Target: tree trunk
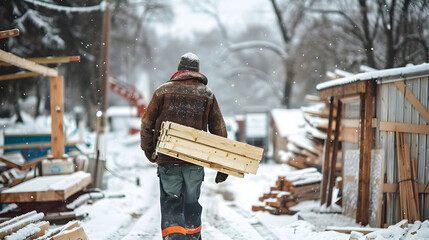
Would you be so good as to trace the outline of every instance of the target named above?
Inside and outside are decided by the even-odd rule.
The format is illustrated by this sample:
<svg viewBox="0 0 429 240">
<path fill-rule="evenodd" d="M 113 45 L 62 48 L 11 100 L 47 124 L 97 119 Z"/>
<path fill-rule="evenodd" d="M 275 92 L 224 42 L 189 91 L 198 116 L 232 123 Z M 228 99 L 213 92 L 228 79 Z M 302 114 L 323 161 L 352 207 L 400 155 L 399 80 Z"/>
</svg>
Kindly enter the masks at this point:
<svg viewBox="0 0 429 240">
<path fill-rule="evenodd" d="M 286 61 L 285 60 L 286 76 L 284 89 L 283 104 L 286 108 L 290 108 L 290 102 L 292 90 L 292 88 L 296 73 L 295 72 L 294 67 L 295 61 L 292 59 L 290 59 Z"/>
<path fill-rule="evenodd" d="M 40 114 L 41 97 L 41 80 L 39 79 L 37 80 L 36 89 L 36 100 L 37 98 L 35 109 L 36 107 L 35 111 L 34 118 L 37 118 Z"/>
<path fill-rule="evenodd" d="M 19 81 L 15 81 L 13 85 L 13 93 L 14 95 L 12 96 L 13 100 L 12 99 L 15 113 L 17 116 L 16 122 L 19 123 L 23 123 L 23 119 L 21 115 L 19 103 Z"/>
</svg>

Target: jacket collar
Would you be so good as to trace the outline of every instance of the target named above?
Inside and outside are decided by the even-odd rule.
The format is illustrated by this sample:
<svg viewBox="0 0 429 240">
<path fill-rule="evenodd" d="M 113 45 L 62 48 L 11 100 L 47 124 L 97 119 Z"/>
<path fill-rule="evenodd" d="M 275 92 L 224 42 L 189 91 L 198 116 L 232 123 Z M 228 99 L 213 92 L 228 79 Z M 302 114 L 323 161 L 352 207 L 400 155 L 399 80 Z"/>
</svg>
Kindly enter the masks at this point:
<svg viewBox="0 0 429 240">
<path fill-rule="evenodd" d="M 175 73 L 174 73 L 170 80 L 171 81 L 180 81 L 192 79 L 195 79 L 201 82 L 206 85 L 207 85 L 208 81 L 206 76 L 199 72 L 187 71 L 179 71 Z"/>
</svg>

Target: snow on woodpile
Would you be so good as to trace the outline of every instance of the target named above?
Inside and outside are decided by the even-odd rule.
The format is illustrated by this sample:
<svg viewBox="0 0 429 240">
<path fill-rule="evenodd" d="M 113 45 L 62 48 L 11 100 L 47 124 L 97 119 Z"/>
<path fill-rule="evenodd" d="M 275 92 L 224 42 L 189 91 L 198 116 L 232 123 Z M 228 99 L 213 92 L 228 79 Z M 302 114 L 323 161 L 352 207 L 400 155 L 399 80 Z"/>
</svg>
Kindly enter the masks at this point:
<svg viewBox="0 0 429 240">
<path fill-rule="evenodd" d="M 377 79 L 396 76 L 401 78 L 404 77 L 416 75 L 424 73 L 429 73 L 429 63 L 425 63 L 418 65 L 412 65 L 404 67 L 373 71 L 361 73 L 355 75 L 333 80 L 318 84 L 316 87 L 317 90 L 322 90 L 328 88 L 351 83 L 359 81 L 364 81 L 373 79 Z"/>
<path fill-rule="evenodd" d="M 305 168 L 307 169 L 296 170 L 288 173 L 283 176 L 278 176 L 277 180 L 274 185 L 270 189 L 268 193 L 264 193 L 259 199 L 261 204 L 252 206 L 252 211 L 266 211 L 272 214 L 278 215 L 283 214 L 293 214 L 297 213 L 290 208 L 303 201 L 318 199 L 320 194 L 319 190 L 322 177 L 321 173 L 315 168 Z"/>
<path fill-rule="evenodd" d="M 286 139 L 286 144 L 284 149 L 282 148 L 275 149 L 278 153 L 281 162 L 286 163 L 296 168 L 302 169 L 309 167 L 321 167 L 323 151 L 323 145 L 326 138 L 326 131 L 328 123 L 329 108 L 327 107 L 326 103 L 320 100 L 316 101 L 315 97 L 311 97 L 309 101 L 317 103 L 297 109 L 285 111 L 272 111 L 272 115 L 277 129 L 281 136 Z M 294 124 L 293 121 L 297 121 L 298 118 L 300 124 Z"/>
</svg>

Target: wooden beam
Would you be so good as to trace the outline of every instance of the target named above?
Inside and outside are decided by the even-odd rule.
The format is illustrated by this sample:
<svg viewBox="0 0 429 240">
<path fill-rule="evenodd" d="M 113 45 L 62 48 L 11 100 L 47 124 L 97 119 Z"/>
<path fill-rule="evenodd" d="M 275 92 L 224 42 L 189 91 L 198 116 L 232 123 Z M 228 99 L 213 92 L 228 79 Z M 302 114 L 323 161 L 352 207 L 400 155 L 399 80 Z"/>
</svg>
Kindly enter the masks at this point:
<svg viewBox="0 0 429 240">
<path fill-rule="evenodd" d="M 58 76 L 58 71 L 55 69 L 50 68 L 40 65 L 36 63 L 17 56 L 15 55 L 2 50 L 0 50 L 0 60 L 8 63 L 18 67 L 26 69 L 30 71 L 39 73 L 43 75 L 54 77 L 54 76 Z"/>
<path fill-rule="evenodd" d="M 331 143 L 333 127 L 334 116 L 333 116 L 335 104 L 334 101 L 334 97 L 330 97 L 329 119 L 327 133 L 327 138 L 325 142 L 325 152 L 323 162 L 323 173 L 321 195 L 321 205 L 325 204 L 327 199 L 326 198 L 327 192 L 330 161 L 329 162 L 331 151 Z"/>
<path fill-rule="evenodd" d="M 414 124 L 403 123 L 389 122 L 380 122 L 380 131 L 384 131 L 393 132 L 397 131 L 398 132 L 410 133 L 423 134 L 429 134 L 429 127 L 428 125 Z"/>
<path fill-rule="evenodd" d="M 322 99 L 325 99 L 331 97 L 331 96 L 341 98 L 356 95 L 358 95 L 362 93 L 365 93 L 366 89 L 365 86 L 367 81 L 358 81 L 351 83 L 332 87 L 323 89 L 319 91 L 319 94 Z"/>
<path fill-rule="evenodd" d="M 64 110 L 63 97 L 64 94 L 63 81 L 64 83 L 62 75 L 57 77 L 51 77 L 51 90 L 50 94 L 51 104 L 52 134 L 51 138 L 52 150 L 52 154 L 54 159 L 61 159 L 65 151 L 65 139 L 63 117 Z"/>
<path fill-rule="evenodd" d="M 332 194 L 335 183 L 336 166 L 338 153 L 339 143 L 340 126 L 341 122 L 342 114 L 342 103 L 339 99 L 337 102 L 337 108 L 336 123 L 334 132 L 334 136 L 333 149 L 330 163 L 330 167 L 329 174 L 330 174 L 329 181 L 328 190 L 327 203 L 327 207 L 331 206 L 332 198 Z"/>
<path fill-rule="evenodd" d="M 360 223 L 363 225 L 367 225 L 369 221 L 369 211 L 370 189 L 371 158 L 372 142 L 372 133 L 373 97 L 375 94 L 374 81 L 366 81 L 366 93 L 361 95 L 360 113 L 361 123 L 360 155 L 359 170 L 359 174 L 358 197 L 357 207 L 356 222 Z"/>
<path fill-rule="evenodd" d="M 80 56 L 63 56 L 61 57 L 54 57 L 36 58 L 27 58 L 25 59 L 39 64 L 43 64 L 62 63 L 67 63 L 75 61 L 80 61 Z M 0 62 L 0 66 L 12 66 L 12 64 L 3 62 Z"/>
<path fill-rule="evenodd" d="M 33 77 L 41 76 L 42 74 L 34 72 L 21 72 L 19 73 L 10 74 L 2 75 L 0 77 L 0 81 L 10 80 L 26 78 Z"/>
<path fill-rule="evenodd" d="M 2 39 L 12 37 L 19 36 L 19 30 L 17 29 L 12 29 L 10 30 L 0 31 L 0 39 Z"/>
<path fill-rule="evenodd" d="M 399 191 L 399 187 L 397 183 L 384 183 L 383 186 L 383 192 L 386 193 L 398 193 Z M 429 194 L 429 187 L 427 184 L 419 183 L 421 184 L 417 184 L 418 188 L 418 193 L 421 194 Z"/>
<path fill-rule="evenodd" d="M 406 98 L 420 114 L 427 124 L 429 124 L 429 113 L 428 111 L 419 100 L 413 93 L 411 90 L 406 87 L 403 81 L 396 81 L 398 82 L 394 82 L 395 86 L 404 94 Z M 428 99 L 422 99 L 426 101 Z"/>
</svg>

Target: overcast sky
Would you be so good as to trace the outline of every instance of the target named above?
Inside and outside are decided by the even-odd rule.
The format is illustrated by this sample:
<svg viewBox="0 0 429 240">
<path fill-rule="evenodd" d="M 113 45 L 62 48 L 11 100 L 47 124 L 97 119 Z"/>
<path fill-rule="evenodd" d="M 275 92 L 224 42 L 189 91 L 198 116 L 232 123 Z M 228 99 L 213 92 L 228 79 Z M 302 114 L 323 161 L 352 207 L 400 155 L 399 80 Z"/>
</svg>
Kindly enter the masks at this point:
<svg viewBox="0 0 429 240">
<path fill-rule="evenodd" d="M 247 24 L 245 23 L 258 22 L 264 22 L 268 24 L 273 23 L 275 20 L 270 2 L 267 0 L 217 0 L 221 20 L 224 25 L 228 25 L 228 29 L 233 29 L 236 31 L 241 31 Z M 203 13 L 197 13 L 181 0 L 172 0 L 172 7 L 175 14 L 174 22 L 170 25 L 165 25 L 159 28 L 160 34 L 171 34 L 172 32 L 181 38 L 189 36 L 193 32 L 207 31 L 212 28 L 217 27 L 213 18 Z"/>
</svg>

